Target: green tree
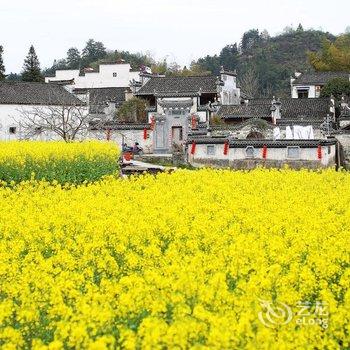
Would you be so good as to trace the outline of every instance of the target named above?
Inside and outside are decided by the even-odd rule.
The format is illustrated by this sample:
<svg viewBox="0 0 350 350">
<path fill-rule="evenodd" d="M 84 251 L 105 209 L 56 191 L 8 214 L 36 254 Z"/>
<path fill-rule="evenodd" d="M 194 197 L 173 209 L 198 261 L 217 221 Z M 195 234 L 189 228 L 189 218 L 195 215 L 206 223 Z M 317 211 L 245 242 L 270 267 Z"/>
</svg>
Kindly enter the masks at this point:
<svg viewBox="0 0 350 350">
<path fill-rule="evenodd" d="M 103 43 L 101 42 L 96 41 L 90 38 L 87 42 L 85 47 L 82 52 L 82 57 L 84 65 L 86 66 L 93 62 L 97 61 L 97 60 L 105 58 L 107 54 L 106 49 Z"/>
<path fill-rule="evenodd" d="M 225 46 L 221 51 L 219 57 L 221 67 L 222 65 L 225 69 L 229 70 L 233 70 L 237 68 L 239 60 L 239 53 L 238 48 L 236 43 L 234 44 Z"/>
<path fill-rule="evenodd" d="M 163 61 L 156 62 L 151 66 L 152 72 L 156 74 L 165 75 L 168 70 L 168 65 L 166 59 L 161 60 Z"/>
<path fill-rule="evenodd" d="M 39 59 L 38 58 L 34 48 L 32 44 L 29 50 L 29 52 L 26 58 L 25 57 L 24 64 L 22 74 L 22 81 L 31 82 L 40 82 L 44 81 L 44 78 L 41 72 L 40 67 Z"/>
<path fill-rule="evenodd" d="M 308 56 L 310 64 L 318 71 L 350 71 L 350 33 L 341 35 L 333 42 L 324 38 L 322 48 L 319 52 L 310 52 Z"/>
<path fill-rule="evenodd" d="M 79 50 L 76 48 L 72 47 L 67 51 L 67 55 L 66 62 L 68 68 L 72 69 L 76 69 L 80 68 L 81 62 L 81 58 Z"/>
<path fill-rule="evenodd" d="M 6 80 L 9 81 L 21 81 L 21 75 L 16 73 L 11 72 L 11 73 L 7 75 Z"/>
<path fill-rule="evenodd" d="M 197 63 L 203 70 L 211 72 L 213 74 L 218 75 L 220 71 L 220 65 L 221 67 L 220 58 L 218 55 L 211 56 L 209 55 L 206 56 L 198 59 Z"/>
<path fill-rule="evenodd" d="M 124 102 L 118 110 L 117 113 L 117 117 L 118 121 L 123 122 L 144 123 L 148 122 L 147 121 L 146 109 L 148 105 L 147 101 L 144 100 L 136 97 L 134 97 Z"/>
<path fill-rule="evenodd" d="M 5 67 L 3 61 L 3 48 L 0 44 L 0 81 L 6 80 L 5 79 L 6 75 L 5 74 Z"/>
<path fill-rule="evenodd" d="M 335 78 L 331 80 L 322 88 L 321 95 L 323 97 L 330 97 L 332 94 L 336 99 L 340 99 L 343 94 L 350 96 L 350 81 L 343 78 Z"/>
<path fill-rule="evenodd" d="M 258 29 L 252 29 L 244 33 L 241 41 L 240 48 L 242 52 L 242 53 L 246 53 L 250 52 L 253 48 L 257 46 L 261 41 L 262 40 Z"/>
</svg>

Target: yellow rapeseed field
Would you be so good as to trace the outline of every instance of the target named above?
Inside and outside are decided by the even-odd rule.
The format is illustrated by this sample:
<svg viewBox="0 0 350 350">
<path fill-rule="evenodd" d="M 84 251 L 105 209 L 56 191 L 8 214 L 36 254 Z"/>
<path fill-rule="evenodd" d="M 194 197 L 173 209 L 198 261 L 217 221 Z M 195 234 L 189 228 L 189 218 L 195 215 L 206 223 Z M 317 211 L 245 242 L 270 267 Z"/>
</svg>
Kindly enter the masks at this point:
<svg viewBox="0 0 350 350">
<path fill-rule="evenodd" d="M 172 174 L 125 179 L 110 178 L 94 183 L 71 187 L 46 183 L 24 182 L 14 188 L 0 187 L 0 344 L 2 349 L 115 349 L 327 349 L 350 348 L 350 177 L 348 173 L 329 170 L 318 172 L 261 169 L 249 172 L 207 169 L 198 171 L 179 170 Z"/>
<path fill-rule="evenodd" d="M 105 175 L 109 175 L 117 172 L 118 168 L 118 158 L 120 153 L 119 149 L 115 144 L 106 142 L 92 141 L 66 143 L 61 141 L 44 142 L 36 141 L 0 141 L 0 181 L 11 182 L 17 183 L 22 181 L 31 179 L 52 181 L 55 180 L 63 184 L 67 182 L 72 183 L 81 183 L 85 181 L 96 181 Z"/>
<path fill-rule="evenodd" d="M 24 164 L 25 160 L 29 157 L 34 158 L 39 162 L 49 160 L 53 158 L 57 159 L 72 160 L 76 159 L 77 157 L 84 156 L 85 158 L 90 160 L 101 155 L 102 154 L 106 156 L 114 156 L 118 153 L 118 149 L 114 144 L 105 142 L 95 141 L 76 142 L 68 143 L 60 141 L 45 142 L 35 141 L 13 141 L 9 142 L 5 141 L 0 141 L 0 163 L 9 160 Z"/>
</svg>

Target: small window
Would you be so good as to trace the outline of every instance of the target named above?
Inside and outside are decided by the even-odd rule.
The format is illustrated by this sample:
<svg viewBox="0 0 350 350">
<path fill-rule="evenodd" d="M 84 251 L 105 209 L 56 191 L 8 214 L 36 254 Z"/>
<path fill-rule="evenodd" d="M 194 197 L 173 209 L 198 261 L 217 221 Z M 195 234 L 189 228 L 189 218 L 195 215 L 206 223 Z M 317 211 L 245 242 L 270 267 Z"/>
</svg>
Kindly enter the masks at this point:
<svg viewBox="0 0 350 350">
<path fill-rule="evenodd" d="M 9 133 L 12 134 L 16 134 L 17 129 L 16 131 L 16 129 L 18 128 L 14 127 L 9 127 Z"/>
<path fill-rule="evenodd" d="M 328 146 L 328 154 L 331 154 L 331 146 Z"/>
<path fill-rule="evenodd" d="M 253 146 L 248 146 L 245 151 L 247 159 L 248 158 L 254 158 L 255 156 L 255 150 Z"/>
<path fill-rule="evenodd" d="M 113 77 L 117 77 L 117 73 L 115 71 L 113 74 Z"/>
<path fill-rule="evenodd" d="M 215 146 L 213 145 L 207 145 L 207 155 L 215 155 Z"/>
<path fill-rule="evenodd" d="M 300 158 L 300 147 L 296 146 L 290 146 L 288 147 L 287 148 L 287 158 L 297 159 Z"/>
<path fill-rule="evenodd" d="M 302 99 L 304 98 L 308 98 L 309 96 L 309 90 L 307 89 L 299 89 L 301 90 L 297 90 L 298 94 L 298 98 Z"/>
</svg>

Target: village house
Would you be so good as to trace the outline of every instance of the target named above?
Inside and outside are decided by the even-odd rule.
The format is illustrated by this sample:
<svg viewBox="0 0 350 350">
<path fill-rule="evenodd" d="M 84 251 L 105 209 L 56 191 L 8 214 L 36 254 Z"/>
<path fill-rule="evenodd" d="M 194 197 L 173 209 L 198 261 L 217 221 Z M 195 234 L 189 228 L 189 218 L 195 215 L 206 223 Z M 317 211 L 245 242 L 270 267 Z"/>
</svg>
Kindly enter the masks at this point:
<svg viewBox="0 0 350 350">
<path fill-rule="evenodd" d="M 69 76 L 56 72 L 56 83 L 63 85 L 81 99 L 89 102 L 90 113 L 96 116 L 97 121 L 91 124 L 91 137 L 113 140 L 121 145 L 138 143 L 146 153 L 165 154 L 176 152 L 184 152 L 186 160 L 195 165 L 227 165 L 238 168 L 249 168 L 259 165 L 262 161 L 265 165 L 278 166 L 288 164 L 294 167 L 303 167 L 332 166 L 336 164 L 336 139 L 330 137 L 340 121 L 336 120 L 334 100 L 320 97 L 320 92 L 325 83 L 335 77 L 350 77 L 343 73 L 318 73 L 298 74 L 292 81 L 292 98 L 274 99 L 251 99 L 242 92 L 237 84 L 237 74 L 222 68 L 219 76 L 177 76 L 173 77 L 157 76 L 143 70 L 136 76 L 130 75 L 127 83 L 125 79 L 119 85 L 109 86 L 109 76 L 103 84 L 103 76 L 107 77 L 113 70 L 112 65 L 107 65 L 108 69 L 102 65 L 97 72 L 84 72 L 88 77 L 101 76 L 98 84 L 92 84 L 92 79 L 83 82 L 62 79 Z M 117 108 L 132 95 L 148 101 L 147 124 L 123 123 L 117 122 L 115 118 Z M 347 116 L 343 115 L 340 123 L 347 124 Z M 126 73 L 127 64 L 120 65 Z M 120 78 L 126 74 L 117 74 Z"/>
<path fill-rule="evenodd" d="M 115 62 L 101 63 L 97 69 L 85 68 L 82 72 L 79 70 L 56 70 L 54 77 L 45 77 L 45 82 L 57 84 L 64 86 L 66 90 L 74 94 L 79 98 L 87 102 L 90 107 L 90 113 L 95 113 L 99 117 L 104 117 L 107 119 L 113 118 L 118 108 L 121 104 L 132 96 L 130 85 L 131 81 L 136 82 L 141 82 L 141 70 L 132 70 L 131 65 L 122 60 Z"/>
<path fill-rule="evenodd" d="M 226 71 L 222 69 L 219 77 L 213 76 L 161 77 L 156 77 L 148 75 L 144 77 L 143 84 L 132 84 L 131 87 L 135 96 L 142 98 L 148 101 L 149 105 L 147 112 L 148 122 L 154 124 L 154 145 L 153 152 L 158 153 L 170 153 L 175 148 L 180 148 L 184 145 L 191 130 L 201 126 L 207 127 L 211 116 L 217 105 L 222 104 L 239 104 L 241 101 L 240 90 L 237 86 L 236 76 L 236 72 Z"/>
<path fill-rule="evenodd" d="M 332 102 L 329 98 L 309 99 L 294 99 L 290 98 L 274 99 L 262 98 L 258 99 L 246 100 L 245 103 L 238 105 L 229 105 L 219 107 L 217 114 L 224 121 L 225 125 L 222 129 L 232 130 L 232 136 L 239 138 L 259 138 L 263 139 L 273 137 L 273 129 L 279 129 L 279 138 L 285 137 L 287 128 L 293 129 L 296 126 L 312 126 L 314 137 L 318 138 L 322 137 L 322 125 L 327 117 L 335 122 L 333 110 Z M 260 122 L 264 126 L 258 131 L 256 125 Z M 256 126 L 253 129 L 249 128 L 252 124 Z"/>
<path fill-rule="evenodd" d="M 59 85 L 42 83 L 14 82 L 0 82 L 0 140 L 6 140 L 29 139 L 40 139 L 45 140 L 54 138 L 56 136 L 43 131 L 38 127 L 33 126 L 33 130 L 24 129 L 21 125 L 27 113 L 34 113 L 41 111 L 48 114 L 51 108 L 59 108 L 78 106 L 84 108 L 84 103 Z"/>
<path fill-rule="evenodd" d="M 318 72 L 302 73 L 296 72 L 294 76 L 291 79 L 291 94 L 292 98 L 300 98 L 298 99 L 307 98 L 319 98 L 323 87 L 326 83 L 335 78 L 341 78 L 350 81 L 350 73 L 346 72 Z"/>
<path fill-rule="evenodd" d="M 131 80 L 140 81 L 140 70 L 132 70 L 132 69 L 129 63 L 125 63 L 122 59 L 116 62 L 104 63 L 99 64 L 98 69 L 89 68 L 85 68 L 82 73 L 79 69 L 73 70 L 69 69 L 61 70 L 56 70 L 54 77 L 45 77 L 45 83 L 58 83 L 69 86 L 72 90 L 77 89 L 112 88 L 114 87 L 125 88 L 129 87 Z"/>
<path fill-rule="evenodd" d="M 274 99 L 259 99 L 245 100 L 244 103 L 232 105 L 219 105 L 217 115 L 223 122 L 217 125 L 210 125 L 207 135 L 192 135 L 187 144 L 187 155 L 189 162 L 195 165 L 208 165 L 208 164 L 238 168 L 252 168 L 259 165 L 281 167 L 287 164 L 293 168 L 310 167 L 321 167 L 334 166 L 336 162 L 336 139 L 331 137 L 331 131 L 335 125 L 335 119 L 333 102 L 329 98 L 307 99 L 296 99 L 290 98 Z"/>
</svg>

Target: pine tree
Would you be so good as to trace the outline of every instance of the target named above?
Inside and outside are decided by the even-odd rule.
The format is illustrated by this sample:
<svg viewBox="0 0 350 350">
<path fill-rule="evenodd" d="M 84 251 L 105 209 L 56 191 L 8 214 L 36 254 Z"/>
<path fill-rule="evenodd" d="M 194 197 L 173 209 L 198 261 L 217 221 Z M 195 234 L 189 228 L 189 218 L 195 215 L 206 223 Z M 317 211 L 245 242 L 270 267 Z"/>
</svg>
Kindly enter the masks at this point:
<svg viewBox="0 0 350 350">
<path fill-rule="evenodd" d="M 44 81 L 44 78 L 41 72 L 39 60 L 37 56 L 34 48 L 33 45 L 29 48 L 29 52 L 27 56 L 24 61 L 24 64 L 22 74 L 22 81 L 31 82 L 40 82 Z"/>
<path fill-rule="evenodd" d="M 85 47 L 82 52 L 82 58 L 85 66 L 87 66 L 91 63 L 103 58 L 106 57 L 107 53 L 103 43 L 101 42 L 97 42 L 90 38 L 87 42 Z"/>
<path fill-rule="evenodd" d="M 73 69 L 77 69 L 80 67 L 81 63 L 81 58 L 79 50 L 77 48 L 71 47 L 67 52 L 67 56 L 66 61 L 68 68 Z"/>
<path fill-rule="evenodd" d="M 6 80 L 5 79 L 5 67 L 3 61 L 3 56 L 2 58 L 3 52 L 3 48 L 0 44 L 0 81 Z"/>
</svg>

